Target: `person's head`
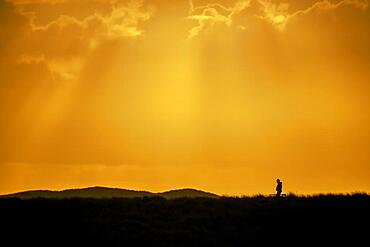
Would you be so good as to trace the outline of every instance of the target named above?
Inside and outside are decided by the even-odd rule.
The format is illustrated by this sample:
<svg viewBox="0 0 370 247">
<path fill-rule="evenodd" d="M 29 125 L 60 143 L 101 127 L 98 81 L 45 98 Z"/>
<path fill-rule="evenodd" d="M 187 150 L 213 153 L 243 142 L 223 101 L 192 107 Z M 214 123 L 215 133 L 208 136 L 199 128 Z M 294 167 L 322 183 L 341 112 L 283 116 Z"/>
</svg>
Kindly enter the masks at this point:
<svg viewBox="0 0 370 247">
<path fill-rule="evenodd" d="M 277 181 L 278 184 L 280 181 L 280 179 L 275 180 Z"/>
</svg>

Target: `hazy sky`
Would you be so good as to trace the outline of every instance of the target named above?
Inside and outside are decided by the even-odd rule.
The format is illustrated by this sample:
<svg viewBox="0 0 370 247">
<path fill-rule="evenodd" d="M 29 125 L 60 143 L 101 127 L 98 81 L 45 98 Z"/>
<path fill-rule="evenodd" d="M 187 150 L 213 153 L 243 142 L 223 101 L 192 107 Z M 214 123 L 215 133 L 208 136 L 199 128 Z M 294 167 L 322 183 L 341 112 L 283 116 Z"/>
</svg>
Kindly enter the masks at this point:
<svg viewBox="0 0 370 247">
<path fill-rule="evenodd" d="M 304 193 L 370 191 L 370 14 L 367 0 L 287 0 L 283 1 L 253 0 L 142 0 L 0 0 L 0 194 L 32 189 L 58 189 L 99 185 L 158 191 L 187 187 L 192 187 L 222 194 L 243 194 L 274 193 L 276 177 L 282 179 L 287 192 Z"/>
</svg>

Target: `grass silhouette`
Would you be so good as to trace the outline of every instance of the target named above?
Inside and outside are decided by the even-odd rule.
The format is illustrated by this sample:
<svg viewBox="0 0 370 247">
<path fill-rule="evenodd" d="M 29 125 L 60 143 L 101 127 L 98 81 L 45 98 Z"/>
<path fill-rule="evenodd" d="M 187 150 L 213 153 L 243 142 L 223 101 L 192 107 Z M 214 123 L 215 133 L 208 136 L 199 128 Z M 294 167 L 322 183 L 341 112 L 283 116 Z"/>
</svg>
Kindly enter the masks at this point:
<svg viewBox="0 0 370 247">
<path fill-rule="evenodd" d="M 61 199 L 47 199 L 43 198 L 24 200 L 16 198 L 0 198 L 0 219 L 3 230 L 1 241 L 5 243 L 9 240 L 13 247 L 24 243 L 28 246 L 190 246 L 344 246 L 358 246 L 367 242 L 370 202 L 370 196 L 366 194 L 352 194 L 350 195 L 332 195 L 300 196 L 289 195 L 283 198 L 278 198 L 259 196 L 251 197 L 187 198 L 167 199 L 160 197 L 98 199 L 77 198 Z"/>
</svg>

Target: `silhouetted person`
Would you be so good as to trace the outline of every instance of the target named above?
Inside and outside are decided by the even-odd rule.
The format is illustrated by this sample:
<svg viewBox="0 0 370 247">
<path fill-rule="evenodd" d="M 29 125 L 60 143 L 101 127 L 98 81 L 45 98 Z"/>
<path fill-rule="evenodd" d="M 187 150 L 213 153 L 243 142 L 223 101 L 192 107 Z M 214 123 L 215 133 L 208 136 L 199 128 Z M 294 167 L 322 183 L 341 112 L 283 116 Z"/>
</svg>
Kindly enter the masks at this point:
<svg viewBox="0 0 370 247">
<path fill-rule="evenodd" d="M 277 179 L 276 181 L 277 183 L 276 190 L 277 194 L 276 192 L 276 197 L 280 197 L 280 196 L 282 192 L 282 187 L 283 183 L 279 180 L 281 179 Z"/>
</svg>

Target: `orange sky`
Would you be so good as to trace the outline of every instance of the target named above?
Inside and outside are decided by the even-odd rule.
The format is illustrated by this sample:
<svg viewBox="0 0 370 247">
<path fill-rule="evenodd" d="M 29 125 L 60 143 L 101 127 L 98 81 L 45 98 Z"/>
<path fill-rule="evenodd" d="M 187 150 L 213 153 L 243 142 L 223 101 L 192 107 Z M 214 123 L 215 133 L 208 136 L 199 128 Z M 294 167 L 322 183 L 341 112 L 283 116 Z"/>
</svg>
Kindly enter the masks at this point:
<svg viewBox="0 0 370 247">
<path fill-rule="evenodd" d="M 275 178 L 282 178 L 287 193 L 370 192 L 370 101 L 370 14 L 367 0 L 301 0 L 270 1 L 264 0 L 192 0 L 0 0 L 0 194 L 33 189 L 59 189 L 99 185 L 155 191 L 191 187 L 228 195 L 274 193 Z"/>
</svg>

